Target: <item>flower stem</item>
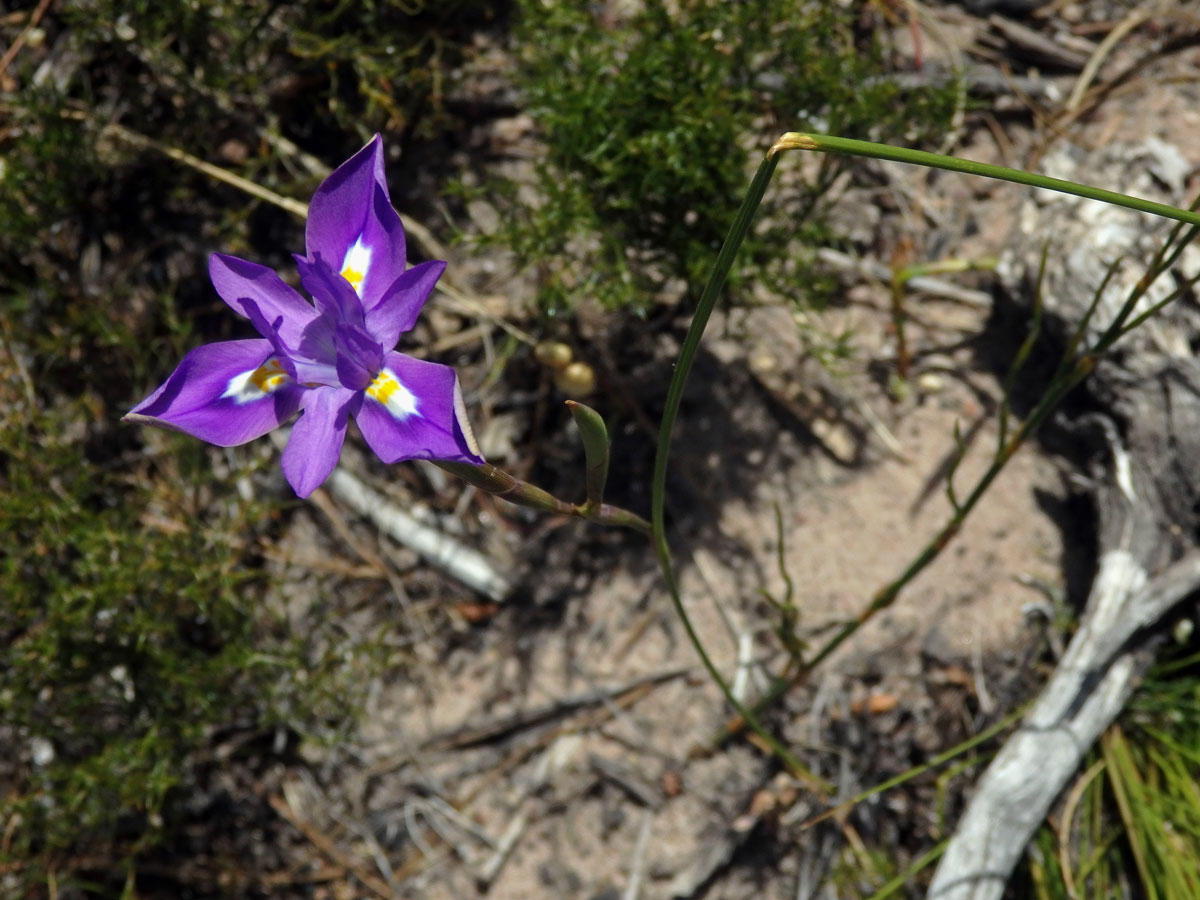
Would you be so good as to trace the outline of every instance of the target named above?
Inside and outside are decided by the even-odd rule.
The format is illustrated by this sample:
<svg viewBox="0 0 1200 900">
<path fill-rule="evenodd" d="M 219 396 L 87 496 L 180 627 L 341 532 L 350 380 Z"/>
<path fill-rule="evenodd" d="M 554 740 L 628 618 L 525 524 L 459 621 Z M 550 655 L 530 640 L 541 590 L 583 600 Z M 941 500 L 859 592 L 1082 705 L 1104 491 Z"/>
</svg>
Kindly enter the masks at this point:
<svg viewBox="0 0 1200 900">
<path fill-rule="evenodd" d="M 553 514 L 579 517 L 599 524 L 632 528 L 649 537 L 653 534 L 650 523 L 629 510 L 603 503 L 571 504 L 490 464 L 480 465 L 442 460 L 431 460 L 433 464 L 477 488 L 514 504 Z"/>
<path fill-rule="evenodd" d="M 877 614 L 890 607 L 916 576 L 938 557 L 959 532 L 968 517 L 1009 461 L 1074 388 L 1090 375 L 1099 357 L 1150 313 L 1181 294 L 1175 290 L 1152 309 L 1134 318 L 1134 313 L 1154 282 L 1173 267 L 1184 248 L 1200 235 L 1200 227 L 1177 224 L 1149 263 L 1145 275 L 1130 289 L 1120 310 L 1092 343 L 1086 344 L 1090 322 L 1116 269 L 1111 267 L 1094 292 L 1091 304 L 1076 326 L 1058 367 L 1035 406 L 1020 425 L 1008 433 L 1009 408 L 1017 374 L 1025 364 L 1039 332 L 1043 313 L 1041 295 L 1048 249 L 1043 254 L 1030 332 L 1014 359 L 1006 380 L 999 420 L 1000 439 L 991 462 L 963 502 L 957 501 L 952 486 L 953 471 L 947 475 L 947 490 L 953 514 L 897 578 L 879 589 L 859 614 L 845 623 L 809 660 L 793 659 L 752 708 L 755 713 L 762 712 L 807 676 Z M 711 746 L 718 745 L 743 725 L 737 720 L 711 739 Z M 794 149 L 785 136 L 773 149 Z"/>
</svg>

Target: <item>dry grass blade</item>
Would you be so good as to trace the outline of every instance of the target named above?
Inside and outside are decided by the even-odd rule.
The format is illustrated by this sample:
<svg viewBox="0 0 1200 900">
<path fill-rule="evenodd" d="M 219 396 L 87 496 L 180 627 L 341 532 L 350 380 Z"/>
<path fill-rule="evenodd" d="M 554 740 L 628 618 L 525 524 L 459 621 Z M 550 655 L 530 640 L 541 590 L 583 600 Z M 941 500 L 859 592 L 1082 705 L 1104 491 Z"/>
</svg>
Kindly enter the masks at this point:
<svg viewBox="0 0 1200 900">
<path fill-rule="evenodd" d="M 1060 859 L 1060 867 L 1068 895 L 1072 898 L 1078 898 L 1071 861 L 1072 833 L 1076 810 L 1087 788 L 1105 768 L 1105 761 L 1097 760 L 1076 781 L 1064 802 L 1059 824 L 1058 836 Z"/>
<path fill-rule="evenodd" d="M 25 27 L 0 59 L 0 78 L 5 78 L 8 67 L 25 44 L 31 32 L 39 23 L 51 4 L 52 0 L 41 0 L 31 15 L 29 20 Z"/>
<path fill-rule="evenodd" d="M 303 833 L 308 840 L 323 854 L 356 878 L 382 900 L 394 900 L 395 895 L 388 884 L 362 867 L 351 856 L 340 849 L 333 840 L 300 818 L 281 796 L 270 796 L 269 801 L 272 808 L 282 817 Z"/>
<path fill-rule="evenodd" d="M 467 724 L 448 733 L 431 737 L 423 743 L 422 750 L 445 750 L 462 749 L 506 738 L 517 732 L 544 724 L 562 716 L 577 712 L 588 707 L 601 706 L 610 701 L 621 703 L 644 689 L 684 676 L 690 672 L 691 668 L 677 668 L 639 678 L 619 687 L 589 691 L 567 697 L 527 710 L 521 711 L 478 724 Z"/>
<path fill-rule="evenodd" d="M 1078 107 L 1104 61 L 1124 37 L 1157 13 L 1163 4 L 1158 0 L 1154 0 L 1133 10 L 1105 36 L 1093 53 L 1080 73 L 1064 106 L 1065 111 L 1072 112 Z"/>
</svg>

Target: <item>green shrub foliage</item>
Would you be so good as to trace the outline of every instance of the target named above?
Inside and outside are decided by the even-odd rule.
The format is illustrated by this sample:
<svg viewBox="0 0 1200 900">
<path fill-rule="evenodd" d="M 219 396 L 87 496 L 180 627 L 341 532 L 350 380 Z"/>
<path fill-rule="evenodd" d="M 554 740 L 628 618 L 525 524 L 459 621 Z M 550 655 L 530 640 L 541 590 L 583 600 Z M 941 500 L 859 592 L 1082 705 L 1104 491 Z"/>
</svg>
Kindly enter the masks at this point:
<svg viewBox="0 0 1200 900">
<path fill-rule="evenodd" d="M 957 90 L 954 83 L 903 91 L 887 73 L 888 54 L 867 5 L 784 0 L 754 3 L 713 0 L 649 0 L 625 19 L 594 5 L 524 0 L 517 43 L 525 98 L 546 142 L 547 156 L 536 175 L 537 203 L 517 202 L 517 185 L 510 182 L 501 239 L 544 275 L 542 300 L 547 310 L 565 309 L 588 297 L 610 307 L 645 307 L 671 279 L 682 279 L 688 290 L 698 293 L 762 152 L 785 130 L 805 130 L 926 144 L 944 133 L 954 112 Z M 735 291 L 752 279 L 794 295 L 810 276 L 802 258 L 806 249 L 834 238 L 824 223 L 823 199 L 837 169 L 827 161 L 818 174 L 773 191 L 761 218 L 766 222 L 744 249 L 730 285 Z"/>
</svg>

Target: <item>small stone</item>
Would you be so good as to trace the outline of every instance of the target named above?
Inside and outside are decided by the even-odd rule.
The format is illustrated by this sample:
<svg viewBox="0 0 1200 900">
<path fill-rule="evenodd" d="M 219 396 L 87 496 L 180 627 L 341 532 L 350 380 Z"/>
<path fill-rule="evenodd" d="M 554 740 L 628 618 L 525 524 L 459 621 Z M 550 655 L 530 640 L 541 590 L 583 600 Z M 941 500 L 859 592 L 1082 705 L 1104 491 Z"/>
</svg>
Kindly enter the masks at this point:
<svg viewBox="0 0 1200 900">
<path fill-rule="evenodd" d="M 218 149 L 218 154 L 223 161 L 232 165 L 239 166 L 243 165 L 247 160 L 249 156 L 249 149 L 245 143 L 236 139 L 231 139 L 222 143 Z"/>
<path fill-rule="evenodd" d="M 129 24 L 127 15 L 122 15 L 114 25 L 114 34 L 120 40 L 126 42 L 132 42 L 137 36 L 137 31 Z"/>
<path fill-rule="evenodd" d="M 920 392 L 924 394 L 934 394 L 939 393 L 945 389 L 945 381 L 943 376 L 938 373 L 926 371 L 920 374 L 917 378 L 917 385 Z"/>
<path fill-rule="evenodd" d="M 49 740 L 39 737 L 34 737 L 30 739 L 30 752 L 33 763 L 35 767 L 42 768 L 53 762 L 56 757 L 56 753 L 52 744 Z"/>
</svg>

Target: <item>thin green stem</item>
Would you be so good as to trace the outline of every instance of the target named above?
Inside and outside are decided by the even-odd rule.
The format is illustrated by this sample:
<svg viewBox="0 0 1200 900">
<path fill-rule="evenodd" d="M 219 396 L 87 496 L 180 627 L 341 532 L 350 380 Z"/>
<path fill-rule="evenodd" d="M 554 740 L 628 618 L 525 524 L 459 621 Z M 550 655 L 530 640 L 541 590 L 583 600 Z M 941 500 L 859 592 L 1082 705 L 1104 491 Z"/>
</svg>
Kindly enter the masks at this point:
<svg viewBox="0 0 1200 900">
<path fill-rule="evenodd" d="M 836 817 L 848 811 L 865 800 L 883 793 L 939 767 L 985 742 L 1017 723 L 1026 711 L 1028 704 L 1023 704 L 984 730 L 922 764 L 915 766 L 896 776 L 872 787 L 845 801 L 805 821 L 801 827 L 807 829 L 831 817 Z"/>
<path fill-rule="evenodd" d="M 1116 340 L 1127 332 L 1128 319 L 1150 287 L 1178 255 L 1178 249 L 1168 242 L 1157 251 L 1146 273 L 1131 290 L 1120 311 L 1092 346 L 1080 355 L 1076 350 L 1086 328 L 1087 317 L 1078 325 L 1056 376 L 1029 416 L 997 451 L 992 462 L 965 502 L 954 507 L 954 512 L 943 528 L 899 577 L 879 591 L 858 618 L 846 624 L 801 670 L 802 675 L 812 670 L 873 616 L 893 603 L 901 590 L 942 551 L 958 532 L 966 518 L 1016 452 L 1066 396 L 1092 372 L 1098 356 L 1108 350 Z M 1012 386 L 1006 384 L 1005 405 Z M 1095 294 L 1097 298 L 1107 281 L 1107 277 Z M 1187 240 L 1195 235 L 1196 229 L 1189 229 Z M 1035 319 L 1040 325 L 1040 312 Z"/>
<path fill-rule="evenodd" d="M 1043 293 L 1042 289 L 1048 256 L 1048 243 L 1043 250 L 1039 267 L 1039 272 L 1035 294 L 1032 320 L 1027 334 L 1016 354 L 1005 377 L 998 419 L 997 454 L 1002 453 L 1008 437 L 1008 422 L 1011 409 L 1011 398 L 1019 374 L 1030 356 L 1037 341 L 1040 336 L 1044 311 Z"/>
<path fill-rule="evenodd" d="M 772 150 L 793 149 L 839 153 L 918 165 L 991 178 L 1074 195 L 1195 225 L 1200 225 L 1200 213 L 1074 182 L 1003 167 L 928 152 L 858 140 L 818 134 L 791 132 L 784 135 Z"/>
<path fill-rule="evenodd" d="M 778 677 L 768 691 L 755 705 L 756 710 L 766 708 L 812 671 L 877 614 L 892 605 L 904 587 L 935 559 L 959 532 L 966 519 L 1014 454 L 1065 396 L 1092 370 L 1091 357 L 1083 357 L 1069 376 L 1053 387 L 1000 451 L 967 498 L 955 508 L 953 514 L 934 538 L 930 540 L 900 576 L 876 592 L 868 606 L 854 619 L 846 622 L 816 654 L 793 673 Z"/>
<path fill-rule="evenodd" d="M 656 548 L 669 569 L 669 549 L 665 536 L 665 491 L 671 439 L 684 389 L 703 334 L 734 260 L 777 165 L 777 154 L 773 150 L 760 165 L 720 251 L 701 296 L 674 369 L 661 421 L 652 483 L 651 516 Z"/>
<path fill-rule="evenodd" d="M 574 515 L 574 505 L 555 497 L 541 488 L 520 480 L 491 464 L 474 464 L 434 459 L 433 464 L 479 489 L 518 505 L 553 514 Z"/>
<path fill-rule="evenodd" d="M 912 878 L 939 858 L 945 851 L 951 839 L 945 838 L 911 864 L 905 871 L 888 882 L 877 892 L 867 900 L 887 900 L 908 884 Z"/>
</svg>

